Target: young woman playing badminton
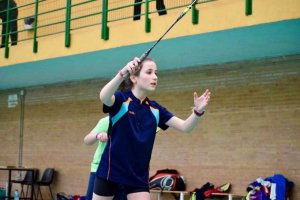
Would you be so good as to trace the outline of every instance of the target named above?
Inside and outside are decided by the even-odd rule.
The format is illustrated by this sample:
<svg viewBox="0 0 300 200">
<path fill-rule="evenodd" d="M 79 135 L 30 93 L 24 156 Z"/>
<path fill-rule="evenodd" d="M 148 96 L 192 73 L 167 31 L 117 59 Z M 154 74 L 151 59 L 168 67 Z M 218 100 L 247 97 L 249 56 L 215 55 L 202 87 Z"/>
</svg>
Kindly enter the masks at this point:
<svg viewBox="0 0 300 200">
<path fill-rule="evenodd" d="M 102 156 L 101 162 L 97 171 L 97 175 L 94 188 L 93 200 L 112 200 L 118 185 L 123 185 L 126 191 L 128 200 L 150 200 L 148 177 L 149 179 L 149 165 L 157 126 L 164 130 L 171 127 L 184 132 L 189 132 L 196 126 L 204 112 L 210 98 L 210 92 L 207 90 L 199 97 L 195 91 L 194 96 L 194 106 L 191 115 L 185 120 L 180 119 L 174 115 L 165 108 L 154 101 L 150 100 L 147 96 L 156 89 L 158 80 L 156 63 L 147 57 L 141 64 L 139 57 L 130 62 L 108 83 L 103 88 L 100 93 L 100 98 L 103 103 L 103 111 L 109 114 L 110 118 L 109 133 L 109 140 Z M 123 81 L 125 82 L 128 90 L 122 92 L 117 90 Z"/>
</svg>

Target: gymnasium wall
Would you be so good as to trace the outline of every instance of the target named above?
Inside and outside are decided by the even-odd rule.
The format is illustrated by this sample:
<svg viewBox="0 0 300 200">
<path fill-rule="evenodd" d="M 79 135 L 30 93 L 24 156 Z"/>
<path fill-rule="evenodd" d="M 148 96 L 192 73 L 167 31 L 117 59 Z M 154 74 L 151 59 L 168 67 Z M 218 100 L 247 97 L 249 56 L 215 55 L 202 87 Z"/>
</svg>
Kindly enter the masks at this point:
<svg viewBox="0 0 300 200">
<path fill-rule="evenodd" d="M 264 177 L 271 176 L 275 173 L 281 173 L 295 183 L 294 194 L 294 199 L 300 199 L 299 187 L 300 181 L 299 156 L 300 140 L 299 136 L 300 86 L 300 55 L 242 62 L 237 62 L 218 65 L 209 65 L 164 71 L 159 74 L 159 82 L 157 91 L 150 97 L 162 104 L 179 117 L 186 118 L 191 112 L 194 90 L 201 94 L 207 87 L 212 91 L 212 97 L 206 113 L 200 123 L 191 133 L 187 134 L 170 129 L 157 135 L 151 162 L 150 174 L 154 174 L 156 170 L 164 168 L 177 168 L 187 180 L 188 189 L 198 188 L 208 181 L 218 185 L 227 182 L 232 183 L 232 192 L 239 194 L 245 194 L 246 186 L 260 176 Z M 42 171 L 47 167 L 54 167 L 58 172 L 54 184 L 54 192 L 64 192 L 68 194 L 84 194 L 88 180 L 91 160 L 96 147 L 83 145 L 83 137 L 90 132 L 100 118 L 104 116 L 98 97 L 99 90 L 105 84 L 108 79 L 95 79 L 91 80 L 39 86 L 26 88 L 25 106 L 23 166 L 36 167 Z M 18 150 L 20 103 L 14 108 L 7 108 L 7 99 L 9 94 L 18 94 L 19 90 L 11 89 L 0 91 L 0 157 L 1 165 L 16 165 L 18 161 Z M 0 176 L 0 186 L 4 186 L 7 176 L 1 171 Z M 48 197 L 48 191 L 44 190 L 44 197 Z"/>
<path fill-rule="evenodd" d="M 107 41 L 100 39 L 101 29 L 100 25 L 72 31 L 71 36 L 72 41 L 70 48 L 64 48 L 64 33 L 43 37 L 38 39 L 39 45 L 39 50 L 36 54 L 32 52 L 32 40 L 21 42 L 16 46 L 10 48 L 10 57 L 7 59 L 1 58 L 0 66 L 4 66 L 27 62 L 72 55 L 95 51 L 103 50 L 125 46 L 145 43 L 157 40 L 160 35 L 164 32 L 177 17 L 183 8 L 168 11 L 168 15 L 159 16 L 155 13 L 150 15 L 152 22 L 152 28 L 151 33 L 145 33 L 144 28 L 144 19 L 137 21 L 130 19 L 109 23 L 110 31 L 110 39 Z M 178 23 L 166 37 L 170 39 L 179 37 L 225 30 L 241 27 L 249 26 L 299 18 L 300 1 L 288 0 L 283 2 L 278 0 L 253 1 L 253 14 L 249 16 L 245 16 L 245 0 L 235 0 L 227 1 L 223 0 L 219 0 L 196 5 L 200 12 L 199 25 L 192 25 L 191 20 L 191 11 L 179 24 Z M 97 0 L 73 8 L 72 17 L 77 17 L 102 10 L 102 1 Z M 43 25 L 64 20 L 65 10 L 55 12 L 40 16 L 39 21 L 39 25 Z M 60 8 L 65 6 L 64 1 L 48 0 L 40 3 L 40 13 L 48 10 Z M 72 22 L 72 29 L 78 27 L 84 24 L 95 23 L 99 23 L 101 19 L 100 15 L 82 19 Z M 38 33 L 39 36 L 60 31 L 64 31 L 64 24 L 60 24 L 53 26 L 42 28 Z M 109 15 L 109 19 L 113 19 L 113 15 L 120 16 L 127 14 L 133 14 L 133 8 L 126 8 L 128 9 L 113 12 Z M 20 8 L 20 17 L 31 15 L 34 13 L 34 6 L 29 7 Z M 134 2 L 128 1 L 116 1 L 110 1 L 109 8 L 114 8 L 123 5 L 127 5 Z M 166 8 L 191 2 L 187 0 L 181 1 L 171 1 L 165 0 Z M 28 38 L 32 37 L 32 31 L 28 31 L 20 33 L 20 38 Z M 29 0 L 23 1 L 17 0 L 18 5 L 23 5 L 30 2 Z M 155 11 L 155 2 L 151 2 L 150 11 Z M 23 29 L 23 21 L 19 21 L 19 30 Z M 0 55 L 4 55 L 4 49 L 0 49 Z M 84 1 L 71 1 L 75 4 Z"/>
</svg>

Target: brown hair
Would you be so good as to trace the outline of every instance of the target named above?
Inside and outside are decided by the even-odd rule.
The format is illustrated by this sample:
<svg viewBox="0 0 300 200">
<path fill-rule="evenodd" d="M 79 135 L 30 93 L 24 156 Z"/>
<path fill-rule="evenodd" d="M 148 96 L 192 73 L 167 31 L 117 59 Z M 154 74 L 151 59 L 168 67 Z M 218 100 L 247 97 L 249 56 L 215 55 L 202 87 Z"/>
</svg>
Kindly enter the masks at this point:
<svg viewBox="0 0 300 200">
<path fill-rule="evenodd" d="M 130 74 L 129 76 L 127 76 L 125 80 L 121 83 L 118 89 L 118 90 L 123 92 L 126 91 L 130 91 L 132 89 L 133 85 L 133 84 L 130 78 Z M 150 61 L 155 62 L 154 60 L 150 58 L 146 58 L 140 65 L 139 69 L 132 75 L 137 76 L 139 76 L 141 70 L 145 62 Z"/>
</svg>

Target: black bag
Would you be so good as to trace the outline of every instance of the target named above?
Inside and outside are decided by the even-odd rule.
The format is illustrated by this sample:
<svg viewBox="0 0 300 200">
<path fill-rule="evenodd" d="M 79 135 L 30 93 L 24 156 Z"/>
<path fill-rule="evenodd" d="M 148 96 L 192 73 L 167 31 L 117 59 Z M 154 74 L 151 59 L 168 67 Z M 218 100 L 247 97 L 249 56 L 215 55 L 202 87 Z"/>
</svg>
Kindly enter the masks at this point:
<svg viewBox="0 0 300 200">
<path fill-rule="evenodd" d="M 183 179 L 180 175 L 178 171 L 174 169 L 165 169 L 161 170 L 158 170 L 154 176 L 150 177 L 149 182 L 150 189 L 160 190 L 177 191 L 185 191 L 186 187 L 186 186 Z"/>
<path fill-rule="evenodd" d="M 63 192 L 60 192 L 56 194 L 57 200 L 71 200 L 72 198 L 72 196 L 70 195 L 68 195 Z"/>
</svg>

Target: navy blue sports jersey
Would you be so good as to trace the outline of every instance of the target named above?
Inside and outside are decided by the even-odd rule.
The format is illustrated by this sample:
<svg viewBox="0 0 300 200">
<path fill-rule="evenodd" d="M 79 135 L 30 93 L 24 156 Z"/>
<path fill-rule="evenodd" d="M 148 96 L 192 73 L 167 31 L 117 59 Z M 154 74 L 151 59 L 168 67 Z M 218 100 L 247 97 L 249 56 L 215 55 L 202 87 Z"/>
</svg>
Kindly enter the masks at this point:
<svg viewBox="0 0 300 200">
<path fill-rule="evenodd" d="M 149 165 L 156 133 L 157 126 L 166 131 L 168 127 L 165 123 L 174 116 L 168 110 L 157 103 L 147 98 L 141 103 L 139 99 L 135 97 L 131 91 L 126 92 L 115 92 L 115 103 L 110 107 L 104 105 L 103 110 L 105 113 L 109 113 L 110 119 L 110 123 L 108 133 L 109 138 L 97 171 L 97 175 L 102 178 L 115 182 L 132 186 L 143 187 L 149 187 Z"/>
</svg>

